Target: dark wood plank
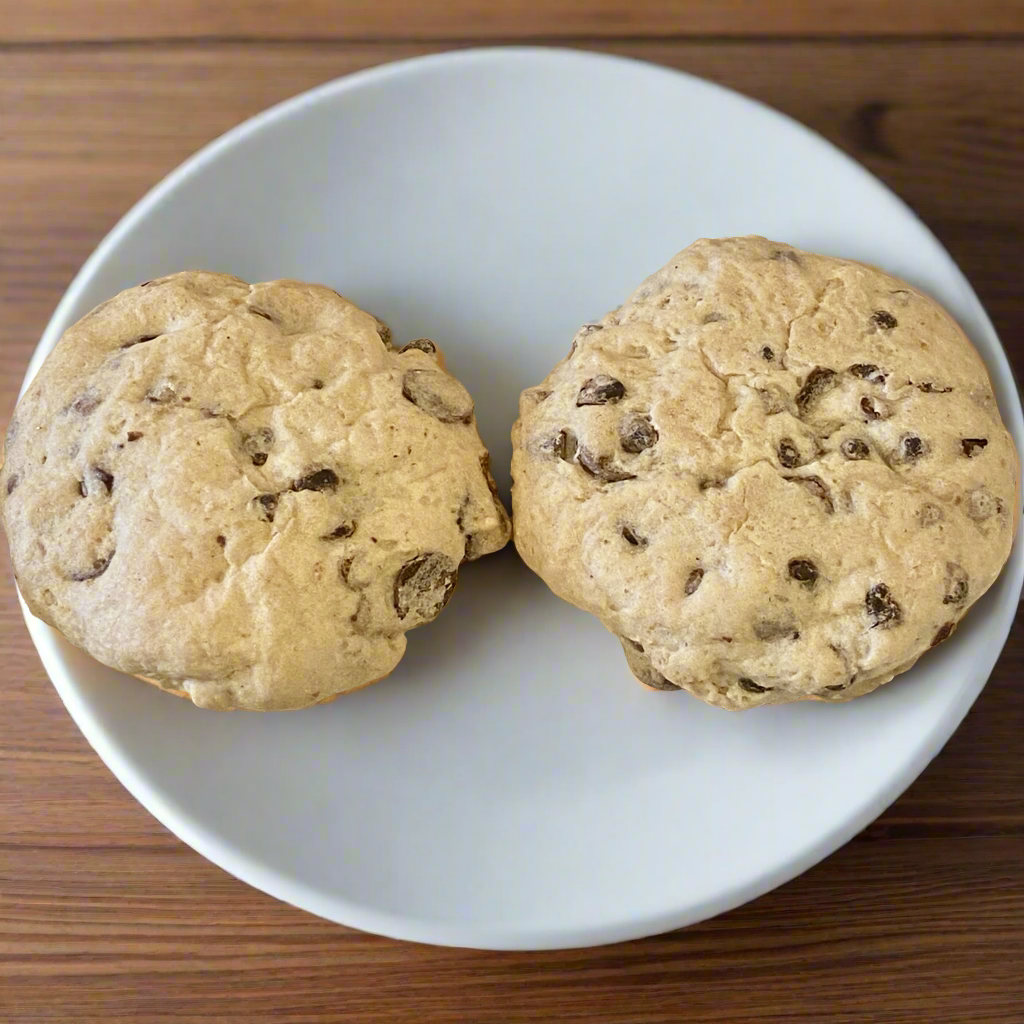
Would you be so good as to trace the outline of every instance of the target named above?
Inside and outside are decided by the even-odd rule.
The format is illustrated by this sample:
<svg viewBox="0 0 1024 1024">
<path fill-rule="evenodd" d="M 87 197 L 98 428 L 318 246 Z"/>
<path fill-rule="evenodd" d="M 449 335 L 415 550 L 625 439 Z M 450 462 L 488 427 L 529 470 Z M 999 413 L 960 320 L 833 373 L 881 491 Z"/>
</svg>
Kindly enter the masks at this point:
<svg viewBox="0 0 1024 1024">
<path fill-rule="evenodd" d="M 1020 839 L 852 844 L 796 882 L 717 920 L 667 935 L 601 949 L 517 954 L 446 950 L 391 941 L 346 931 L 293 910 L 244 887 L 168 839 L 146 848 L 38 848 L 14 865 L 0 847 L 0 1004 L 5 1022 L 164 1020 L 251 1024 L 255 1021 L 435 1022 L 472 1021 L 476 1024 L 557 1020 L 583 1022 L 739 1021 L 763 1024 L 830 1021 L 918 1024 L 922 1022 L 1020 1022 L 1024 980 L 1019 970 L 1024 896 Z"/>
<path fill-rule="evenodd" d="M 800 879 L 732 914 L 682 932 L 606 949 L 546 954 L 495 954 L 441 950 L 390 942 L 334 927 L 275 902 L 228 877 L 171 837 L 121 789 L 78 734 L 40 668 L 20 619 L 5 551 L 0 568 L 0 1020 L 14 1024 L 45 1021 L 310 1022 L 470 1021 L 703 1022 L 1020 1022 L 1024 991 L 1024 766 L 1020 740 L 1024 718 L 1024 626 L 1018 623 L 991 683 L 950 744 L 907 794 L 855 841 Z M 66 283 L 105 231 L 146 188 L 202 143 L 271 103 L 336 75 L 430 47 L 280 43 L 264 46 L 121 46 L 5 52 L 0 61 L 0 418 L 6 420 L 31 349 Z M 1024 247 L 1024 80 L 1024 46 L 1013 43 L 609 43 L 606 48 L 693 71 L 760 97 L 806 122 L 864 161 L 908 199 L 947 243 L 983 297 L 1016 360 L 1024 359 L 1024 304 L 1019 297 Z"/>
<path fill-rule="evenodd" d="M 381 40 L 519 38 L 718 36 L 960 35 L 971 36 L 1024 32 L 1024 4 L 1019 0 L 903 0 L 898 4 L 887 0 L 723 0 L 587 0 L 449 0 L 445 3 L 414 4 L 403 0 L 287 0 L 147 0 L 35 0 L 26 4 L 5 0 L 0 6 L 0 42 L 19 42 L 189 38 Z"/>
</svg>

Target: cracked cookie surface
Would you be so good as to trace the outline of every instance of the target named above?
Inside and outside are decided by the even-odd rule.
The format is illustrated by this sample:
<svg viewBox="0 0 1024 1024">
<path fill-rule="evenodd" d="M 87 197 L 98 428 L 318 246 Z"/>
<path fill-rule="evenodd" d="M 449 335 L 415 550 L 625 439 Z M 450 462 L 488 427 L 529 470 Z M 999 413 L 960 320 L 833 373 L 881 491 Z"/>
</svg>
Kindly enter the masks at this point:
<svg viewBox="0 0 1024 1024">
<path fill-rule="evenodd" d="M 685 689 L 710 703 L 732 709 L 811 698 L 843 701 L 870 691 L 911 666 L 925 650 L 947 638 L 968 609 L 991 585 L 1008 557 L 1018 512 L 1018 457 L 1000 416 L 984 364 L 958 327 L 937 304 L 904 283 L 862 264 L 812 254 L 755 236 L 695 242 L 642 284 L 622 307 L 577 332 L 570 353 L 539 386 L 523 392 L 513 436 L 513 507 L 519 553 L 560 597 L 598 616 L 621 641 L 632 674 L 656 689 Z"/>
<path fill-rule="evenodd" d="M 509 520 L 496 495 L 467 391 L 444 370 L 435 344 L 422 339 L 395 351 L 385 325 L 326 287 L 285 280 L 251 285 L 227 275 L 188 272 L 145 283 L 100 305 L 66 332 L 20 402 L 9 430 L 0 483 L 0 500 L 18 583 L 31 611 L 106 664 L 187 694 L 197 705 L 214 708 L 287 709 L 318 703 L 387 675 L 404 654 L 406 631 L 437 616 L 453 591 L 460 563 L 502 548 L 510 536 Z"/>
</svg>

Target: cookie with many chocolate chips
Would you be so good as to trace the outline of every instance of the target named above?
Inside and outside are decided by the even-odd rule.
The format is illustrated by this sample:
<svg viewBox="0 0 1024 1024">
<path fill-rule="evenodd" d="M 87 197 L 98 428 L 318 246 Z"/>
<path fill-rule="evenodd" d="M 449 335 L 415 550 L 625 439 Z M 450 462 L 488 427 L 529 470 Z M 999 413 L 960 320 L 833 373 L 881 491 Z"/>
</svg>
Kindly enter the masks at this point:
<svg viewBox="0 0 1024 1024">
<path fill-rule="evenodd" d="M 403 655 L 407 630 L 435 618 L 451 596 L 461 563 L 497 550 L 509 540 L 511 524 L 496 494 L 467 389 L 445 371 L 436 345 L 423 339 L 396 350 L 384 325 L 328 288 L 284 280 L 252 285 L 226 275 L 190 272 L 151 281 L 104 302 L 66 332 L 21 401 L 8 434 L 0 498 L 18 584 L 32 611 L 102 662 L 157 683 L 207 708 L 288 709 L 319 703 L 388 675 Z"/>
<path fill-rule="evenodd" d="M 992 584 L 1008 556 L 1018 512 L 1019 459 L 999 414 L 985 366 L 958 326 L 936 303 L 898 279 L 861 264 L 807 253 L 758 237 L 698 241 L 645 281 L 623 306 L 578 332 L 568 355 L 539 386 L 523 393 L 513 436 L 513 498 L 517 546 L 526 563 L 562 598 L 596 615 L 621 640 L 633 675 L 658 690 L 684 689 L 710 703 L 732 709 L 811 698 L 841 701 L 867 693 L 906 669 L 931 646 L 946 639 L 969 608 Z"/>
</svg>

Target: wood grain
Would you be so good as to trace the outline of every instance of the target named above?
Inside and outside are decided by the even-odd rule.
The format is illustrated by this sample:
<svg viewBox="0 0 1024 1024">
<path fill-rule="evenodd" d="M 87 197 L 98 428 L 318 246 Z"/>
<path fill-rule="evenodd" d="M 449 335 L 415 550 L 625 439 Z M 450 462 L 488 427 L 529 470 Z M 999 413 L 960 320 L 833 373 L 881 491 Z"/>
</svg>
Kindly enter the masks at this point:
<svg viewBox="0 0 1024 1024">
<path fill-rule="evenodd" d="M 185 38 L 361 40 L 459 40 L 592 37 L 787 36 L 865 35 L 877 37 L 909 35 L 986 35 L 1024 32 L 1024 2 L 1020 0 L 820 0 L 669 0 L 587 0 L 450 0 L 446 3 L 417 3 L 410 0 L 243 0 L 66 0 L 2 0 L 0 7 L 0 42 L 100 41 Z"/>
<path fill-rule="evenodd" d="M 989 686 L 947 748 L 898 802 L 853 842 L 803 877 L 746 907 L 685 931 L 604 949 L 540 954 L 493 954 L 400 944 L 344 930 L 284 906 L 228 877 L 170 836 L 125 793 L 78 734 L 41 670 L 21 623 L 5 551 L 0 560 L 0 1014 L 2 1023 L 137 1021 L 303 1024 L 316 1021 L 363 1022 L 668 1022 L 1021 1024 L 1024 1019 L 1024 685 L 1024 626 L 1018 621 Z M 29 354 L 65 285 L 100 237 L 146 188 L 204 142 L 269 104 L 340 73 L 433 48 L 428 44 L 288 43 L 249 45 L 212 43 L 12 48 L 0 54 L 0 416 L 7 419 Z M 1014 42 L 685 42 L 609 40 L 602 47 L 690 70 L 759 97 L 811 125 L 863 161 L 901 193 L 937 231 L 978 289 L 1018 366 L 1024 362 L 1024 192 L 1024 45 Z M 19 32 L 46 6 L 66 17 L 49 31 L 85 34 L 74 8 L 48 0 L 15 17 L 0 16 L 0 36 Z M 211 31 L 199 7 L 180 2 L 178 24 L 192 37 Z M 277 3 L 251 4 L 252 13 L 287 35 Z M 126 4 L 114 3 L 124 35 L 148 30 Z M 329 5 L 312 2 L 301 18 L 323 13 Z M 475 31 L 463 5 L 462 38 Z"/>
</svg>

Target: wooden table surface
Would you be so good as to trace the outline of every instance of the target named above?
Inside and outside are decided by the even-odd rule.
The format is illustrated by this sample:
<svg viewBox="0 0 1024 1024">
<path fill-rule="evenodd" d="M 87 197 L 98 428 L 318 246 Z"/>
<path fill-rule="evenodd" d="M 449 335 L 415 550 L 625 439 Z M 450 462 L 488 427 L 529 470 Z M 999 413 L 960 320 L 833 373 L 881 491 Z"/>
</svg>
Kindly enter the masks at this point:
<svg viewBox="0 0 1024 1024">
<path fill-rule="evenodd" d="M 167 833 L 115 781 L 73 726 L 40 666 L 19 614 L 5 549 L 0 579 L 0 1022 L 221 1021 L 236 1024 L 315 1022 L 669 1022 L 1024 1022 L 1024 630 L 1019 621 L 989 685 L 947 748 L 894 806 L 842 850 L 797 880 L 741 909 L 687 930 L 619 946 L 568 952 L 503 954 L 413 946 L 349 931 L 281 904 L 224 874 Z M 0 0 L 0 419 L 8 419 L 27 360 L 65 286 L 99 239 L 148 187 L 203 143 L 265 106 L 340 74 L 404 56 L 480 42 L 536 40 L 624 53 L 697 73 L 766 101 L 820 131 L 893 186 L 937 232 L 978 290 L 1019 369 L 1024 363 L 1024 8 L 1020 0 L 778 0 L 590 0 L 436 0 L 419 4 L 397 0 L 257 0 Z"/>
</svg>

